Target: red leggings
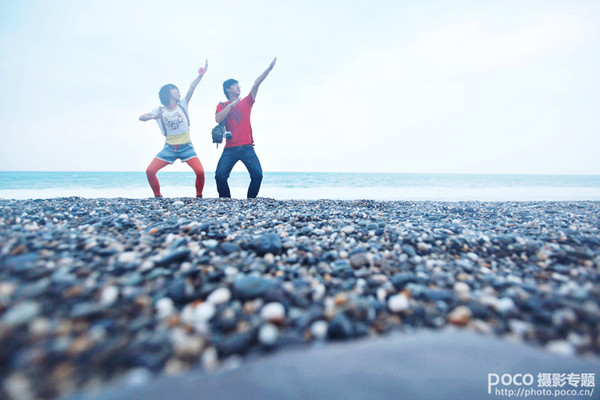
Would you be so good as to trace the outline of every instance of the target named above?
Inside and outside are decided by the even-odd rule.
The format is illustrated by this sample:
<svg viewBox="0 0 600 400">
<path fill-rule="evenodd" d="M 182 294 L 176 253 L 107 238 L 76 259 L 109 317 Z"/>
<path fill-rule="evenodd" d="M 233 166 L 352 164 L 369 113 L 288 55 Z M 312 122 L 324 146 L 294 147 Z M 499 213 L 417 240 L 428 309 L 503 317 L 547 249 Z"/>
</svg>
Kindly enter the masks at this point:
<svg viewBox="0 0 600 400">
<path fill-rule="evenodd" d="M 154 158 L 146 170 L 147 178 L 153 192 L 156 197 L 161 197 L 159 180 L 156 175 L 158 171 L 168 165 L 169 163 L 158 158 Z M 203 189 L 205 181 L 204 170 L 200 161 L 196 156 L 186 161 L 188 165 L 192 168 L 196 175 L 195 187 L 196 187 L 196 196 L 202 196 Z"/>
</svg>

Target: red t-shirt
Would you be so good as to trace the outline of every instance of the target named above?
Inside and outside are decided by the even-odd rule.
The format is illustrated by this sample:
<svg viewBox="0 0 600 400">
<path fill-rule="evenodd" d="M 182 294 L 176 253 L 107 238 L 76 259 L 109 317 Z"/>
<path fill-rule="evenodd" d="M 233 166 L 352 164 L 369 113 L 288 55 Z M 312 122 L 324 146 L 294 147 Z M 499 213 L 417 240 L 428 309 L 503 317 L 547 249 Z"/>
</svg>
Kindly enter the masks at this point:
<svg viewBox="0 0 600 400">
<path fill-rule="evenodd" d="M 225 130 L 232 133 L 232 138 L 226 141 L 225 148 L 251 144 L 254 144 L 250 119 L 251 110 L 254 102 L 251 94 L 249 94 L 230 110 L 228 116 L 226 117 Z M 217 107 L 216 112 L 217 114 L 230 104 L 230 100 L 226 102 L 220 102 Z"/>
</svg>

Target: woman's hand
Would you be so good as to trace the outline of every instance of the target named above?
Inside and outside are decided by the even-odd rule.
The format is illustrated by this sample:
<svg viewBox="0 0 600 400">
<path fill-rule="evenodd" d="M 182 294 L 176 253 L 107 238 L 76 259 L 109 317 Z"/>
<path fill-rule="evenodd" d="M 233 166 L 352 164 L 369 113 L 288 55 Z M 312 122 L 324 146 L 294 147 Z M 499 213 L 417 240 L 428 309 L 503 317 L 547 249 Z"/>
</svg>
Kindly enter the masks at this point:
<svg viewBox="0 0 600 400">
<path fill-rule="evenodd" d="M 206 59 L 205 66 L 200 68 L 199 69 L 198 71 L 199 75 L 203 76 L 206 72 L 208 67 L 208 62 Z"/>
<path fill-rule="evenodd" d="M 157 115 L 154 115 L 151 113 L 142 114 L 139 118 L 139 120 L 144 122 L 153 119 L 157 119 L 157 120 L 162 118 L 163 110 L 161 107 Z"/>
<path fill-rule="evenodd" d="M 199 69 L 198 72 L 199 75 L 196 78 L 191 84 L 189 89 L 185 97 L 185 100 L 189 103 L 194 93 L 196 87 L 201 80 L 204 75 L 205 74 L 208 67 L 208 60 L 206 60 L 205 65 L 205 67 Z"/>
</svg>

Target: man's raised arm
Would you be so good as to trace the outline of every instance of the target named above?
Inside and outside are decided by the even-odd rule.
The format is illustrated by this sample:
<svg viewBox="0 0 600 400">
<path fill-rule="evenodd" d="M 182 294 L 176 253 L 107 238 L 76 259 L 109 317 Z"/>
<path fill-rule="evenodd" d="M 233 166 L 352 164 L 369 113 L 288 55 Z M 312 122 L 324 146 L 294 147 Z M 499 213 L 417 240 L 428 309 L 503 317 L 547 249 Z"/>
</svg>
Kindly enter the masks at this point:
<svg viewBox="0 0 600 400">
<path fill-rule="evenodd" d="M 268 75 L 275 65 L 277 59 L 276 56 L 269 66 L 256 80 L 251 90 L 252 99 L 255 100 L 256 98 L 257 92 L 260 85 Z"/>
</svg>

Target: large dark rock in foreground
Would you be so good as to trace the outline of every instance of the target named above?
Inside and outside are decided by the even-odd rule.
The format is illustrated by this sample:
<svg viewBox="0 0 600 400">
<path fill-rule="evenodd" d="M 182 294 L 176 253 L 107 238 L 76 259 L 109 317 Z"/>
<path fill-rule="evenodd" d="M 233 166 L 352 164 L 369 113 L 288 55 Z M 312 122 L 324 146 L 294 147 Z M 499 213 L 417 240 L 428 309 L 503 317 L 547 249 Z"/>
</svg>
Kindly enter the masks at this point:
<svg viewBox="0 0 600 400">
<path fill-rule="evenodd" d="M 264 400 L 287 399 L 294 400 L 317 399 L 394 399 L 470 399 L 507 398 L 507 393 L 500 390 L 547 389 L 553 391 L 551 396 L 529 396 L 533 398 L 555 398 L 555 390 L 590 390 L 595 388 L 568 386 L 544 388 L 538 386 L 538 374 L 556 373 L 575 374 L 595 374 L 596 383 L 600 372 L 600 363 L 579 358 L 561 357 L 533 347 L 464 332 L 428 333 L 397 335 L 386 338 L 348 343 L 327 345 L 323 347 L 280 352 L 272 356 L 247 362 L 239 368 L 210 375 L 192 371 L 183 375 L 161 378 L 141 387 L 124 388 L 117 385 L 103 390 L 102 394 L 76 398 L 103 400 L 147 400 L 170 399 L 184 400 L 209 399 L 260 399 Z M 488 389 L 488 376 L 491 372 L 499 375 L 532 374 L 533 385 L 507 386 L 499 384 Z M 600 392 L 596 391 L 592 396 L 580 395 L 560 396 L 557 398 L 598 398 Z"/>
</svg>

